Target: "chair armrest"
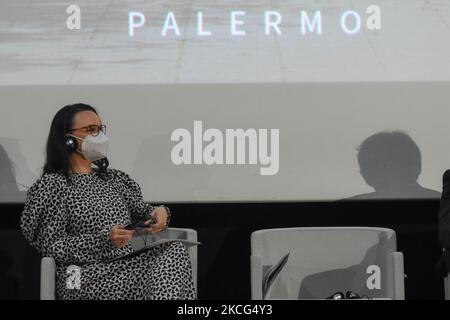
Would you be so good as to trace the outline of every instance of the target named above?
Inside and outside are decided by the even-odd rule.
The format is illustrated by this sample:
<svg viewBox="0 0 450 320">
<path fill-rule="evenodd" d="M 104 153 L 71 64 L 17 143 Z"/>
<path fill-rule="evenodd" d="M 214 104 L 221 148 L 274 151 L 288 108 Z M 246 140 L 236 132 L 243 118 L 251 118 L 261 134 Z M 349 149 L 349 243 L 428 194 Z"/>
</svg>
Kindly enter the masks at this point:
<svg viewBox="0 0 450 320">
<path fill-rule="evenodd" d="M 261 258 L 260 256 L 256 256 L 252 255 L 254 256 L 250 256 L 251 278 L 251 299 L 254 300 L 261 300 L 262 298 L 262 281 Z"/>
<path fill-rule="evenodd" d="M 390 254 L 390 259 L 392 259 L 393 284 L 394 288 L 393 295 L 393 299 L 398 300 L 405 300 L 405 288 L 404 283 L 405 279 L 404 270 L 404 260 L 403 253 L 399 252 L 394 252 Z"/>
<path fill-rule="evenodd" d="M 40 296 L 41 300 L 55 300 L 55 287 L 56 267 L 55 260 L 50 257 L 43 257 L 41 260 L 41 268 L 40 291 Z"/>
</svg>

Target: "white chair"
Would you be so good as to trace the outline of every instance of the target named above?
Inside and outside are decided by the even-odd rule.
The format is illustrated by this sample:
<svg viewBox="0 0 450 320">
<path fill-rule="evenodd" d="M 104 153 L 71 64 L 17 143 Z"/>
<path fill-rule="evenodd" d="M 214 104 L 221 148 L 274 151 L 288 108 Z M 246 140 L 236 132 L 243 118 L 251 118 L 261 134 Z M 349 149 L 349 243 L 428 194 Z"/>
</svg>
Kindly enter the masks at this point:
<svg viewBox="0 0 450 320">
<path fill-rule="evenodd" d="M 55 300 L 55 294 L 56 286 L 55 288 L 56 267 L 55 260 L 51 257 L 42 257 L 41 262 L 40 296 L 42 300 Z M 160 239 L 184 239 L 192 241 L 197 241 L 197 234 L 196 230 L 184 228 L 167 228 L 167 229 L 156 234 L 147 233 L 147 242 L 154 241 Z M 188 248 L 191 263 L 194 286 L 197 293 L 197 246 L 192 246 Z M 135 232 L 135 234 L 131 242 L 131 246 L 135 249 L 138 249 L 145 245 L 139 234 Z"/>
<path fill-rule="evenodd" d="M 381 228 L 355 227 L 323 227 L 319 228 L 291 228 L 259 230 L 252 233 L 251 238 L 251 281 L 252 299 L 324 299 L 339 291 L 345 293 L 351 291 L 360 295 L 376 299 L 404 299 L 404 277 L 403 256 L 402 252 L 396 252 L 396 236 L 393 230 Z M 283 258 L 289 252 L 288 261 L 275 279 L 263 298 L 263 282 L 268 270 Z"/>
</svg>

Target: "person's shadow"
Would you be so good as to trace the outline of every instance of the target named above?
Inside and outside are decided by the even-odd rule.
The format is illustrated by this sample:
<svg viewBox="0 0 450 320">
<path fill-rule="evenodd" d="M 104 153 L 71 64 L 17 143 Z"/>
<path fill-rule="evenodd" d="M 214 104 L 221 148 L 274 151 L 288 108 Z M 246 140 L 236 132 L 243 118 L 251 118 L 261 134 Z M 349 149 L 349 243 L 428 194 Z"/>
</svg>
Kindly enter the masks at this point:
<svg viewBox="0 0 450 320">
<path fill-rule="evenodd" d="M 380 132 L 369 137 L 362 142 L 359 148 L 357 157 L 360 168 L 360 173 L 367 184 L 376 190 L 372 192 L 353 196 L 344 200 L 377 199 L 384 199 L 388 198 L 395 199 L 416 198 L 414 199 L 436 198 L 440 198 L 440 192 L 422 187 L 417 181 L 422 170 L 421 157 L 421 152 L 417 145 L 408 134 L 398 131 Z"/>
<path fill-rule="evenodd" d="M 0 201 L 15 202 L 22 202 L 25 198 L 26 192 L 19 190 L 18 185 L 17 187 L 15 172 L 13 163 L 10 159 L 4 147 L 0 143 Z"/>
</svg>

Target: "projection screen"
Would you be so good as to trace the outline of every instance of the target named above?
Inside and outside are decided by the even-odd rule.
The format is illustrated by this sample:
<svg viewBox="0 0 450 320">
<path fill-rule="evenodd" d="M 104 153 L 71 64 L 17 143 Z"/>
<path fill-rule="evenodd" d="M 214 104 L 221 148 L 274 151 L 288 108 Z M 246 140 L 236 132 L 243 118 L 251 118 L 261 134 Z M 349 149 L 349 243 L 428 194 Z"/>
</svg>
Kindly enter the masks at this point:
<svg viewBox="0 0 450 320">
<path fill-rule="evenodd" d="M 156 202 L 312 201 L 324 201 L 344 199 L 409 199 L 438 198 L 442 187 L 441 176 L 450 163 L 450 2 L 446 0 L 382 0 L 186 1 L 182 0 L 148 1 L 38 1 L 0 1 L 0 202 L 23 202 L 27 188 L 41 175 L 45 157 L 45 145 L 52 117 L 61 106 L 78 102 L 88 103 L 97 108 L 110 140 L 108 155 L 110 166 L 127 172 L 140 184 L 145 200 Z"/>
</svg>

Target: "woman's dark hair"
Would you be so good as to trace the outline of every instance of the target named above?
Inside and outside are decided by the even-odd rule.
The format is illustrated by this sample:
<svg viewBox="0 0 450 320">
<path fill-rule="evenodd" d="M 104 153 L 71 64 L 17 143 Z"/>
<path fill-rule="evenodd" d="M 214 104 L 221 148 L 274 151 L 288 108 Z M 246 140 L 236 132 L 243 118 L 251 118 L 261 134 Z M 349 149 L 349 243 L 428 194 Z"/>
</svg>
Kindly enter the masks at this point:
<svg viewBox="0 0 450 320">
<path fill-rule="evenodd" d="M 70 182 L 70 151 L 66 145 L 66 135 L 73 126 L 73 121 L 76 114 L 82 111 L 91 111 L 98 114 L 94 107 L 81 103 L 76 103 L 78 104 L 67 105 L 60 109 L 55 115 L 52 121 L 46 145 L 46 162 L 43 169 L 43 173 L 62 173 Z M 98 172 L 101 177 L 104 178 L 107 170 L 108 162 L 106 158 L 101 161 L 95 161 L 94 164 L 99 168 Z"/>
</svg>

